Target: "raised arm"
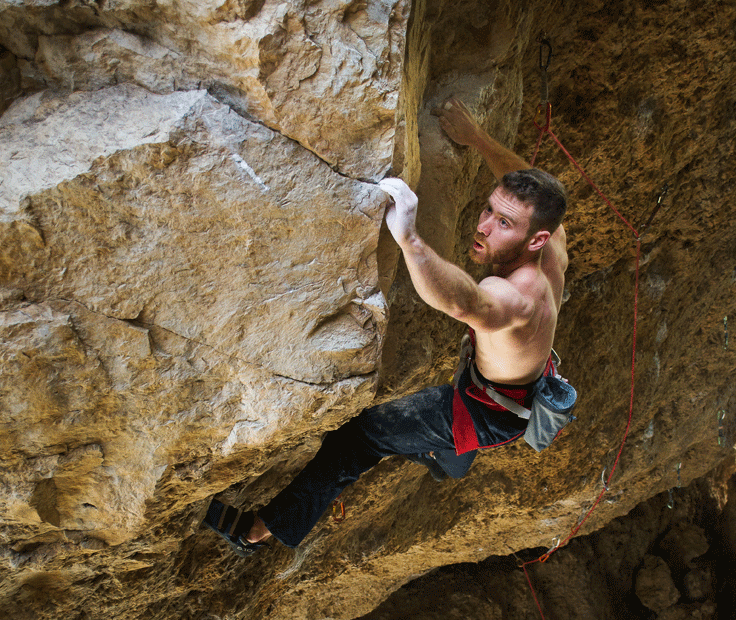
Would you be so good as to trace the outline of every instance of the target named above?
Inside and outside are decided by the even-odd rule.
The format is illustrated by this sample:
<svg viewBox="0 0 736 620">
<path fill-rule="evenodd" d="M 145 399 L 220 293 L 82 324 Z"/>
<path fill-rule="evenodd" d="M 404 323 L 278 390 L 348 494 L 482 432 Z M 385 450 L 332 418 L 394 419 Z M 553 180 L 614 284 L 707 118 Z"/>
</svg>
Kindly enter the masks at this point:
<svg viewBox="0 0 736 620">
<path fill-rule="evenodd" d="M 427 304 L 478 330 L 493 331 L 512 325 L 518 321 L 526 320 L 533 310 L 533 304 L 519 293 L 512 285 L 502 278 L 487 278 L 479 286 L 468 273 L 442 258 L 427 245 L 417 234 L 415 226 L 417 197 L 401 179 L 389 178 L 381 181 L 378 186 L 391 196 L 395 202 L 386 209 L 386 221 L 390 231 L 401 249 L 416 291 Z"/>
<path fill-rule="evenodd" d="M 500 180 L 506 173 L 521 169 L 531 168 L 524 160 L 492 138 L 483 130 L 466 106 L 458 98 L 451 98 L 440 108 L 433 112 L 439 117 L 440 126 L 454 142 L 475 147 L 481 153 L 496 179 Z"/>
</svg>

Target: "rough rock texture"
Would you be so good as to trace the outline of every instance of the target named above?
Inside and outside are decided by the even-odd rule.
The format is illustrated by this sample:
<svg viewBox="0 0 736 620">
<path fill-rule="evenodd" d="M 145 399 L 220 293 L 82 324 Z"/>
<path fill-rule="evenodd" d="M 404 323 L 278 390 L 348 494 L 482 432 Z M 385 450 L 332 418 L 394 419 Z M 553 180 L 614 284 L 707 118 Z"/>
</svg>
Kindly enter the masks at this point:
<svg viewBox="0 0 736 620">
<path fill-rule="evenodd" d="M 734 462 L 731 458 L 707 476 L 696 481 L 686 488 L 674 488 L 639 505 L 629 514 L 614 520 L 595 533 L 577 538 L 568 545 L 553 553 L 545 563 L 527 564 L 528 575 L 544 617 L 574 620 L 647 620 L 655 617 L 659 620 L 732 618 L 735 598 L 732 564 L 736 548 L 729 542 L 734 532 L 730 516 L 733 512 Z M 491 557 L 477 563 L 465 563 L 441 567 L 399 589 L 375 610 L 360 620 L 397 620 L 405 618 L 513 618 L 517 620 L 535 620 L 541 617 L 529 585 L 518 563 L 535 561 L 544 548 L 501 557 Z M 645 573 L 651 578 L 650 565 L 656 566 L 660 576 L 647 599 L 668 597 L 676 602 L 662 604 L 656 615 L 640 601 L 640 587 Z M 697 537 L 687 537 L 677 544 L 683 555 L 673 555 L 667 543 L 685 531 L 700 533 Z M 695 571 L 700 576 L 702 589 L 696 593 L 688 589 Z M 686 568 L 681 564 L 684 556 L 692 558 Z M 477 611 L 462 615 L 469 608 Z"/>
<path fill-rule="evenodd" d="M 548 141 L 537 162 L 566 181 L 572 198 L 567 225 L 571 264 L 556 344 L 565 374 L 580 390 L 577 421 L 550 450 L 538 455 L 519 442 L 479 456 L 467 478 L 437 485 L 422 468 L 397 458 L 384 461 L 344 494 L 349 518 L 340 525 L 325 518 L 297 552 L 280 547 L 244 563 L 199 524 L 212 494 L 249 507 L 263 505 L 311 456 L 323 434 L 368 405 L 449 378 L 462 328 L 419 302 L 381 221 L 383 196 L 371 183 L 391 169 L 418 188 L 421 232 L 438 251 L 479 275 L 464 255 L 491 178 L 477 155 L 444 138 L 430 110 L 451 93 L 465 98 L 492 134 L 530 156 L 537 136 L 532 120 L 538 102 L 537 37 L 543 29 L 555 47 L 549 74 L 554 130 L 626 217 L 637 227 L 647 221 L 665 181 L 671 189 L 642 239 L 635 404 L 628 441 L 607 494 L 582 529 L 589 534 L 653 495 L 703 476 L 730 455 L 736 434 L 733 327 L 736 278 L 733 154 L 736 138 L 736 9 L 730 2 L 502 2 L 259 1 L 191 2 L 0 0 L 0 331 L 0 468 L 0 611 L 14 618 L 352 618 L 367 613 L 405 583 L 444 564 L 477 562 L 527 548 L 547 548 L 569 532 L 601 492 L 601 473 L 611 471 L 627 421 L 634 298 L 633 236 Z M 660 549 L 645 544 L 627 573 L 632 593 L 634 574 L 647 552 L 666 562 L 682 600 L 663 610 L 661 617 L 683 618 L 690 600 L 708 599 L 712 570 L 672 533 Z M 616 590 L 616 582 L 580 580 L 554 592 L 560 601 L 577 588 L 591 595 L 589 609 Z M 734 548 L 733 511 L 723 498 L 726 541 Z M 477 617 L 499 617 L 500 601 L 480 604 Z M 524 578 L 517 574 L 513 592 L 533 606 Z M 573 563 L 584 567 L 606 549 L 583 550 Z M 457 610 L 473 608 L 459 590 L 451 597 Z M 697 531 L 682 524 L 682 539 L 703 543 Z M 459 581 L 447 577 L 436 591 L 455 592 Z"/>
<path fill-rule="evenodd" d="M 20 89 L 92 90 L 126 81 L 158 93 L 206 88 L 241 112 L 296 140 L 345 173 L 375 179 L 381 178 L 390 165 L 408 5 L 404 0 L 288 2 L 273 0 L 148 1 L 128 0 L 55 2 L 51 1 L 3 0 L 0 4 L 3 15 L 0 25 L 0 43 L 16 57 L 15 70 Z"/>
<path fill-rule="evenodd" d="M 37 96 L 7 110 L 3 132 L 7 175 L 3 184 L 2 273 L 8 296 L 0 324 L 6 345 L 1 402 L 6 414 L 7 459 L 43 458 L 45 477 L 22 492 L 16 488 L 4 498 L 8 516 L 34 522 L 32 506 L 43 504 L 39 519 L 57 528 L 88 531 L 115 545 L 134 536 L 165 467 L 197 453 L 229 455 L 237 444 L 260 444 L 295 416 L 317 415 L 340 397 L 363 393 L 365 403 L 372 385 L 386 307 L 377 285 L 375 250 L 382 212 L 377 189 L 335 174 L 318 158 L 271 130 L 244 120 L 201 90 L 158 96 L 129 85 L 45 101 Z M 110 109 L 125 109 L 131 116 L 110 119 Z M 302 174 L 314 183 L 305 188 Z"/>
<path fill-rule="evenodd" d="M 658 614 L 675 604 L 679 599 L 680 595 L 672 579 L 671 571 L 663 559 L 655 556 L 646 556 L 637 574 L 635 587 L 636 595 L 645 606 Z"/>
</svg>

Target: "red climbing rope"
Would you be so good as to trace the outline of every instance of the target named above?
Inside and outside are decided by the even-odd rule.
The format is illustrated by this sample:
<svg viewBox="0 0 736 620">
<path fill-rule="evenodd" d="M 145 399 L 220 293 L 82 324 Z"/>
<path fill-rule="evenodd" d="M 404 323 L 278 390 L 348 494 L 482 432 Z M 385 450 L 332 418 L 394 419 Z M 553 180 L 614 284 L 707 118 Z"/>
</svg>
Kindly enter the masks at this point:
<svg viewBox="0 0 736 620">
<path fill-rule="evenodd" d="M 552 131 L 550 127 L 551 121 L 551 104 L 547 101 L 546 108 L 546 124 L 541 128 L 537 123 L 535 118 L 534 124 L 540 129 L 540 133 L 534 154 L 531 163 L 533 167 L 542 140 L 545 134 L 548 134 L 556 143 L 584 178 L 620 219 L 633 233 L 635 238 L 639 239 L 639 233 L 623 216 L 613 205 L 610 201 L 594 183 L 583 169 L 567 150 L 556 135 Z M 541 103 L 537 111 L 537 116 L 539 115 Z"/>
<path fill-rule="evenodd" d="M 635 367 L 638 307 L 639 279 L 641 252 L 641 243 L 640 234 L 635 227 L 630 224 L 595 184 L 571 155 L 551 129 L 551 104 L 547 102 L 538 106 L 534 124 L 540 131 L 531 162 L 533 166 L 543 139 L 546 134 L 550 136 L 580 173 L 618 217 L 632 232 L 636 241 L 636 263 L 634 289 L 632 343 L 630 390 L 630 399 L 628 417 L 622 440 L 610 472 L 604 483 L 604 487 L 591 507 L 572 529 L 566 538 L 537 559 L 525 562 L 521 566 L 523 570 L 539 612 L 543 620 L 545 617 L 531 580 L 527 567 L 538 562 L 545 562 L 555 551 L 564 546 L 576 535 L 598 505 L 607 491 L 619 462 L 631 425 L 633 414 L 635 390 Z M 544 104 L 545 120 L 544 125 L 540 125 L 537 121 L 543 109 Z"/>
</svg>

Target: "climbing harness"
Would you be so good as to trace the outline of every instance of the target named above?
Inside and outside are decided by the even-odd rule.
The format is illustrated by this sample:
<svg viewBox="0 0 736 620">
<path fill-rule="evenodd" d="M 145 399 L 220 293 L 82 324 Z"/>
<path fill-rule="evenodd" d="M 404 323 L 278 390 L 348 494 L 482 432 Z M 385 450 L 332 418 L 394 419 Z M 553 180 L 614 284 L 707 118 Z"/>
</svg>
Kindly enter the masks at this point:
<svg viewBox="0 0 736 620">
<path fill-rule="evenodd" d="M 549 41 L 543 38 L 540 42 L 540 68 L 542 76 L 542 101 L 538 106 L 533 122 L 539 132 L 531 162 L 533 167 L 544 136 L 549 135 L 581 175 L 616 215 L 624 226 L 632 232 L 635 243 L 636 266 L 634 280 L 632 341 L 629 407 L 627 423 L 615 458 L 607 477 L 606 472 L 608 468 L 604 469 L 602 476 L 603 489 L 583 517 L 579 519 L 566 538 L 539 558 L 524 563 L 522 567 L 536 605 L 543 620 L 544 615 L 532 583 L 527 567 L 537 562 L 546 561 L 553 552 L 567 544 L 580 530 L 610 488 L 611 481 L 620 460 L 624 445 L 628 437 L 632 421 L 634 404 L 635 372 L 640 265 L 641 261 L 641 233 L 614 206 L 567 150 L 551 128 L 552 113 L 551 104 L 547 99 L 548 79 L 547 71 L 552 53 Z M 642 230 L 649 226 L 660 207 L 669 187 L 665 185 L 660 193 L 656 204 Z M 546 63 L 543 59 L 545 49 L 548 53 Z M 544 113 L 544 121 L 539 119 Z"/>
<path fill-rule="evenodd" d="M 471 328 L 461 341 L 460 361 L 453 380 L 455 390 L 459 389 L 460 377 L 468 367 L 471 381 L 475 386 L 497 404 L 528 422 L 523 439 L 538 452 L 549 446 L 559 435 L 567 424 L 577 418 L 571 413 L 577 400 L 577 391 L 559 373 L 557 368 L 562 361 L 553 349 L 547 367 L 542 375 L 534 384 L 532 392 L 532 407 L 528 409 L 506 395 L 501 393 L 478 377 L 474 361 L 475 347 L 475 333 Z"/>
<path fill-rule="evenodd" d="M 549 446 L 569 422 L 575 419 L 572 413 L 577 397 L 577 391 L 558 374 L 556 365 L 552 361 L 552 372 L 541 377 L 534 383 L 532 405 L 531 409 L 527 409 L 516 402 L 487 385 L 480 382 L 475 371 L 475 364 L 470 363 L 470 374 L 472 382 L 488 395 L 492 400 L 518 416 L 529 421 L 523 439 L 538 452 Z"/>
</svg>

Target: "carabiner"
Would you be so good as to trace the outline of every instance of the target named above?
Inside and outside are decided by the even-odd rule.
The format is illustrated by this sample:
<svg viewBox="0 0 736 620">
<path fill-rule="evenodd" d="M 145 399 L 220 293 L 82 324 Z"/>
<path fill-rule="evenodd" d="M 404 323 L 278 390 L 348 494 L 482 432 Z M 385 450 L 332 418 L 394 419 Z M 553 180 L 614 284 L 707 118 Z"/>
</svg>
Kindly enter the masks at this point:
<svg viewBox="0 0 736 620">
<path fill-rule="evenodd" d="M 333 508 L 333 513 L 332 518 L 336 523 L 340 523 L 345 520 L 346 516 L 346 512 L 344 502 L 340 501 L 338 497 L 338 499 L 334 500 L 332 508 Z"/>
<path fill-rule="evenodd" d="M 724 330 L 724 340 L 723 349 L 726 350 L 728 349 L 728 342 L 729 338 L 728 327 L 728 315 L 726 315 L 723 320 Z"/>
<path fill-rule="evenodd" d="M 561 541 L 559 536 L 553 538 L 553 546 L 548 549 L 547 552 L 540 556 L 539 560 L 542 564 L 547 561 L 553 552 L 554 552 L 559 548 Z"/>
<path fill-rule="evenodd" d="M 667 194 L 670 188 L 668 183 L 665 183 L 661 190 L 654 207 L 648 219 L 644 225 L 640 229 L 640 236 L 647 230 L 655 216 L 659 210 L 661 206 L 663 201 Z"/>
</svg>

